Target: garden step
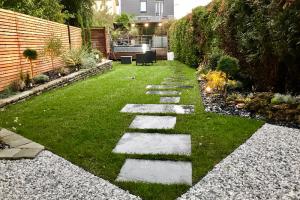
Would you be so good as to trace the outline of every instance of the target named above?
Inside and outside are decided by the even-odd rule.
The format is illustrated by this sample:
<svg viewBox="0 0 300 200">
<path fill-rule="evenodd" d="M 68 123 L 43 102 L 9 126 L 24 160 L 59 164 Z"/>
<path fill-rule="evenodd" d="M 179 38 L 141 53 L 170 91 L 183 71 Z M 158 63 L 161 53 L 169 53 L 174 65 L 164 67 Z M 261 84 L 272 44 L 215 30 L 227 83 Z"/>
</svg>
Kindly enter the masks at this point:
<svg viewBox="0 0 300 200">
<path fill-rule="evenodd" d="M 194 112 L 194 106 L 192 105 L 183 105 L 165 104 L 127 104 L 121 111 L 121 112 L 126 113 L 132 113 L 151 114 L 169 114 L 167 113 L 176 114 L 190 114 Z"/>
<path fill-rule="evenodd" d="M 147 116 L 139 115 L 141 116 L 136 116 L 129 128 L 134 129 L 172 129 L 175 127 L 176 123 L 176 117 L 170 116 Z"/>
<path fill-rule="evenodd" d="M 178 155 L 191 155 L 191 135 L 175 134 L 171 134 L 149 133 L 125 133 L 116 146 L 113 151 L 114 153 L 133 154 L 147 154 Z"/>
<path fill-rule="evenodd" d="M 181 92 L 179 91 L 157 91 L 153 90 L 151 91 L 147 91 L 146 94 L 149 95 L 160 95 L 164 96 L 169 95 L 181 95 Z"/>
<path fill-rule="evenodd" d="M 148 89 L 175 89 L 179 87 L 175 85 L 147 85 L 146 88 L 146 89 L 150 90 Z"/>
<path fill-rule="evenodd" d="M 160 99 L 160 103 L 179 103 L 180 101 L 180 97 L 161 97 Z"/>
<path fill-rule="evenodd" d="M 145 160 L 131 159 L 127 159 L 121 169 L 120 173 L 115 181 L 124 182 L 140 182 L 162 184 L 181 184 L 192 185 L 192 165 L 190 162 L 174 161 Z"/>
</svg>

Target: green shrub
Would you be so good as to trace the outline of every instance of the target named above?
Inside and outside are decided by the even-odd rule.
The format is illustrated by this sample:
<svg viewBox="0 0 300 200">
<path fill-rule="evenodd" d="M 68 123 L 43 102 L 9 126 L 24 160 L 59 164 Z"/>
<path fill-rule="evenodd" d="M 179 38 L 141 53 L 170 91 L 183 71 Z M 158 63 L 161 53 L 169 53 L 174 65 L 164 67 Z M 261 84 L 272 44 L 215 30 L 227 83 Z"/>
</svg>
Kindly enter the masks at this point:
<svg viewBox="0 0 300 200">
<path fill-rule="evenodd" d="M 208 57 L 208 65 L 209 69 L 214 70 L 216 70 L 218 65 L 218 63 L 220 59 L 223 55 L 223 54 L 217 51 L 213 51 Z"/>
<path fill-rule="evenodd" d="M 230 56 L 224 55 L 226 56 L 222 56 L 218 62 L 217 69 L 217 70 L 222 71 L 228 75 L 226 76 L 229 76 L 234 77 L 237 73 L 239 70 L 239 61 L 237 59 Z"/>
<path fill-rule="evenodd" d="M 13 92 L 23 91 L 25 89 L 26 85 L 24 81 L 20 80 L 16 80 L 12 82 L 11 83 L 9 86 L 9 90 Z"/>
<path fill-rule="evenodd" d="M 284 103 L 291 104 L 295 104 L 296 102 L 296 98 L 290 95 L 283 95 L 278 93 L 277 92 L 271 100 L 271 103 L 275 105 Z"/>
<path fill-rule="evenodd" d="M 87 56 L 88 53 L 86 49 L 84 48 L 78 48 L 76 49 L 72 49 L 63 54 L 63 59 L 66 66 L 73 68 L 80 68 L 81 64 L 82 64 L 81 62 L 82 58 Z"/>
<path fill-rule="evenodd" d="M 32 49 L 26 49 L 25 51 L 24 49 L 23 56 L 30 61 L 31 79 L 33 76 L 33 65 L 32 61 L 37 59 L 38 55 L 37 51 Z"/>
<path fill-rule="evenodd" d="M 85 69 L 90 68 L 96 67 L 97 66 L 97 62 L 96 62 L 95 58 L 94 58 L 88 54 L 88 55 L 87 57 L 83 57 L 81 60 L 82 65 L 81 67 Z"/>
<path fill-rule="evenodd" d="M 233 80 L 228 80 L 227 84 L 228 88 L 229 89 L 233 90 L 234 89 L 242 89 L 243 87 L 243 83 L 239 81 Z"/>
<path fill-rule="evenodd" d="M 41 74 L 33 78 L 34 83 L 38 84 L 42 84 L 48 82 L 50 80 L 48 76 L 44 74 Z"/>
<path fill-rule="evenodd" d="M 102 52 L 97 49 L 92 49 L 91 53 L 89 54 L 92 56 L 93 56 L 97 63 L 101 62 L 104 57 L 102 53 Z"/>
</svg>

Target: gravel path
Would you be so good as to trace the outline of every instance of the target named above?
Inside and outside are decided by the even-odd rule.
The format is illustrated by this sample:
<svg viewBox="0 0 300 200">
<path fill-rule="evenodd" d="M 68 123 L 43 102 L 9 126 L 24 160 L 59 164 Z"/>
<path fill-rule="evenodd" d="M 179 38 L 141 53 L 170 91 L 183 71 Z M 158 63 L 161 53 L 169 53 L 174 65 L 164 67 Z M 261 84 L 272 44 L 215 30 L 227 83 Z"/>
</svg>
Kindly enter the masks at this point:
<svg viewBox="0 0 300 200">
<path fill-rule="evenodd" d="M 237 149 L 220 163 L 199 182 L 180 198 L 180 200 L 191 199 L 211 200 L 220 199 L 233 199 L 237 200 L 256 199 L 267 199 L 300 200 L 300 130 L 283 127 L 267 124 L 260 128 L 248 141 Z"/>
<path fill-rule="evenodd" d="M 20 160 L 16 161 L 0 160 L 0 199 L 7 200 L 30 200 L 34 199 L 45 200 L 49 200 L 86 199 L 90 200 L 95 199 L 99 200 L 106 199 L 122 199 L 127 200 L 140 199 L 124 191 L 104 180 L 91 174 L 60 157 L 48 151 L 43 151 L 33 160 Z"/>
</svg>

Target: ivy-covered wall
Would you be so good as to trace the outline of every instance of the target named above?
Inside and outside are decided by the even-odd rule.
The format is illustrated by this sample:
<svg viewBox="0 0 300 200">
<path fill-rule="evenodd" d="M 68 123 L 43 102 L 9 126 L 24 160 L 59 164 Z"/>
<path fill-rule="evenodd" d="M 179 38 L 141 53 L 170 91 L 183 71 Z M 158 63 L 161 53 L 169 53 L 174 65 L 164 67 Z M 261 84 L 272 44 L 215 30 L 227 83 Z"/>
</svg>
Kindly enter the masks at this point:
<svg viewBox="0 0 300 200">
<path fill-rule="evenodd" d="M 254 88 L 259 91 L 296 92 L 300 92 L 300 5 L 300 1 L 296 0 L 222 0 L 215 0 L 206 7 L 199 7 L 193 10 L 191 14 L 175 22 L 170 29 L 170 47 L 175 53 L 177 59 L 191 66 L 198 66 L 200 63 L 209 65 L 211 58 L 218 54 L 226 54 L 238 58 L 243 75 L 247 77 L 252 83 Z"/>
</svg>

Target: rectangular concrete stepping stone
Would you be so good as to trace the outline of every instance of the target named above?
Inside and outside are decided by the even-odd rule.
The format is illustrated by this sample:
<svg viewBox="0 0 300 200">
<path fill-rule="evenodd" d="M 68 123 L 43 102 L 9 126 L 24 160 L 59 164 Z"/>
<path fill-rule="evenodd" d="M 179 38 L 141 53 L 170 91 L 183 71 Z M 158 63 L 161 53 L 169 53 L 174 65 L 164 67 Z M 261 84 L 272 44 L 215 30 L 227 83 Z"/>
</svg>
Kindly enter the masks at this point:
<svg viewBox="0 0 300 200">
<path fill-rule="evenodd" d="M 160 103 L 179 103 L 180 101 L 180 97 L 161 97 L 160 99 Z"/>
<path fill-rule="evenodd" d="M 0 139 L 3 141 L 3 142 L 7 144 L 12 148 L 27 144 L 31 142 L 31 140 L 29 140 L 19 135 L 15 134 L 11 134 L 11 135 L 6 136 Z"/>
<path fill-rule="evenodd" d="M 151 95 L 163 95 L 161 96 L 165 95 L 163 96 L 170 95 L 181 95 L 181 92 L 177 91 L 156 91 L 152 90 L 154 91 L 147 91 L 146 94 Z"/>
<path fill-rule="evenodd" d="M 0 138 L 8 136 L 14 134 L 14 133 L 6 129 L 1 129 L 0 132 Z"/>
<path fill-rule="evenodd" d="M 113 151 L 114 153 L 133 154 L 152 154 L 175 155 L 191 155 L 191 135 L 175 134 L 170 134 L 148 133 L 125 133 L 116 146 Z"/>
<path fill-rule="evenodd" d="M 178 87 L 174 85 L 149 85 L 145 88 L 149 90 L 150 89 L 175 89 Z"/>
<path fill-rule="evenodd" d="M 127 104 L 121 111 L 121 112 L 126 113 L 132 113 L 151 114 L 166 114 L 170 113 L 175 114 L 190 114 L 194 112 L 194 106 L 192 105 L 183 105 L 165 104 Z"/>
<path fill-rule="evenodd" d="M 21 149 L 20 151 L 13 156 L 13 158 L 17 159 L 24 158 L 34 158 L 44 149 Z"/>
<path fill-rule="evenodd" d="M 21 149 L 11 148 L 13 149 L 8 149 L 0 150 L 0 159 L 8 159 L 13 158 L 13 156 L 19 152 L 20 150 L 21 152 Z"/>
<path fill-rule="evenodd" d="M 181 184 L 192 185 L 192 165 L 190 162 L 174 161 L 167 161 L 149 160 L 127 159 L 121 169 L 120 173 L 115 181 L 124 182 L 142 182 L 149 183 L 166 184 L 170 185 L 171 184 Z"/>
<path fill-rule="evenodd" d="M 134 129 L 172 129 L 175 127 L 176 123 L 176 117 L 170 116 L 147 116 L 139 115 L 141 116 L 136 116 L 129 128 Z"/>
<path fill-rule="evenodd" d="M 23 145 L 17 147 L 19 148 L 22 149 L 44 149 L 44 146 L 41 145 L 37 143 L 33 142 Z"/>
</svg>

